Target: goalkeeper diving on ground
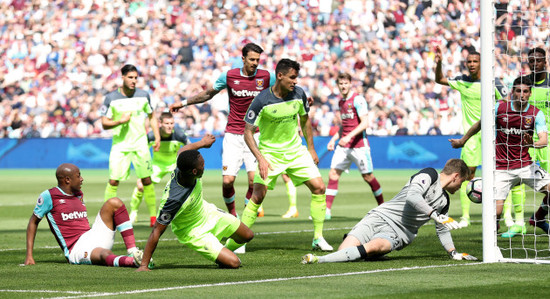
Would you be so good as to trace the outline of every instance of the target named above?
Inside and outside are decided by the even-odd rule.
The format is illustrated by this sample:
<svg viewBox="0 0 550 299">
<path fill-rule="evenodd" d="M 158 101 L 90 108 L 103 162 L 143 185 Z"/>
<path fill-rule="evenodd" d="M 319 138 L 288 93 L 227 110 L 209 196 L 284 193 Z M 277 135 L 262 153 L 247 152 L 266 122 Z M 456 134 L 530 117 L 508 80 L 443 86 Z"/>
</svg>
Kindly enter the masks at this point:
<svg viewBox="0 0 550 299">
<path fill-rule="evenodd" d="M 307 254 L 301 258 L 303 264 L 356 261 L 379 257 L 396 250 L 401 250 L 411 243 L 417 235 L 418 229 L 432 218 L 435 222 L 437 234 L 442 245 L 451 258 L 455 260 L 478 260 L 474 256 L 464 253 L 457 252 L 451 236 L 450 230 L 459 228 L 458 222 L 447 215 L 450 204 L 448 192 L 453 194 L 460 189 L 461 185 L 469 176 L 469 169 L 462 159 L 449 159 L 440 174 L 434 168 L 425 168 L 414 174 L 400 192 L 391 200 L 371 210 L 345 237 L 337 252 L 322 256 Z"/>
</svg>

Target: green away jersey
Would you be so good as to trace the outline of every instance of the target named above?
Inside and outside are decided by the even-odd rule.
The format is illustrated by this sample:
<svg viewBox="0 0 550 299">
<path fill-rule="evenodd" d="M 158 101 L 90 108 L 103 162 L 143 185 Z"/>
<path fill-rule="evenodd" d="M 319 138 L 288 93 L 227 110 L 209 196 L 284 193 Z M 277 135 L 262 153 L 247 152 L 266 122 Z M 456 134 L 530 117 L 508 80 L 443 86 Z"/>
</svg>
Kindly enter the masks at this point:
<svg viewBox="0 0 550 299">
<path fill-rule="evenodd" d="M 306 95 L 302 88 L 295 86 L 294 90 L 283 99 L 276 97 L 272 92 L 272 88 L 266 89 L 256 96 L 250 105 L 244 119 L 246 123 L 259 127 L 260 132 L 259 141 L 259 149 L 263 152 L 279 153 L 292 152 L 296 152 L 302 144 L 302 140 L 298 132 L 298 115 L 307 115 L 309 108 Z"/>
<path fill-rule="evenodd" d="M 475 122 L 480 121 L 481 115 L 481 85 L 480 80 L 474 80 L 469 76 L 464 74 L 452 79 L 448 79 L 448 83 L 451 88 L 460 92 L 461 96 L 462 112 L 463 128 L 465 133 Z M 508 93 L 507 89 L 501 82 L 499 78 L 495 78 L 495 98 L 498 100 L 506 97 Z"/>
<path fill-rule="evenodd" d="M 545 79 L 541 81 L 535 81 L 534 75 L 529 75 L 530 79 L 533 81 L 534 85 L 532 89 L 532 93 L 529 99 L 529 103 L 536 107 L 543 112 L 546 118 L 546 123 L 550 128 L 550 74 L 547 73 Z"/>
<path fill-rule="evenodd" d="M 177 167 L 172 174 L 170 181 L 167 184 L 162 198 L 160 203 L 159 212 L 157 220 L 160 224 L 167 225 L 171 223 L 173 232 L 179 236 L 186 236 L 192 228 L 200 224 L 207 219 L 202 192 L 202 183 L 200 179 L 197 179 L 193 187 L 184 187 L 177 182 L 177 177 L 180 171 Z"/>
<path fill-rule="evenodd" d="M 188 139 L 186 135 L 181 128 L 175 126 L 171 135 L 167 137 L 162 137 L 161 135 L 160 147 L 159 151 L 153 153 L 153 164 L 162 167 L 160 168 L 168 167 L 176 163 L 177 159 L 177 153 L 180 148 L 188 143 Z M 155 141 L 154 134 L 151 130 L 147 135 L 149 146 L 153 146 Z"/>
<path fill-rule="evenodd" d="M 115 121 L 119 120 L 125 112 L 131 112 L 131 117 L 128 123 L 118 125 L 113 128 L 112 150 L 127 151 L 133 151 L 140 148 L 147 148 L 147 141 L 145 125 L 145 120 L 153 111 L 150 101 L 149 95 L 146 91 L 136 88 L 133 97 L 127 97 L 118 90 L 108 93 L 105 98 L 104 102 L 100 110 L 100 115 L 105 116 Z"/>
</svg>

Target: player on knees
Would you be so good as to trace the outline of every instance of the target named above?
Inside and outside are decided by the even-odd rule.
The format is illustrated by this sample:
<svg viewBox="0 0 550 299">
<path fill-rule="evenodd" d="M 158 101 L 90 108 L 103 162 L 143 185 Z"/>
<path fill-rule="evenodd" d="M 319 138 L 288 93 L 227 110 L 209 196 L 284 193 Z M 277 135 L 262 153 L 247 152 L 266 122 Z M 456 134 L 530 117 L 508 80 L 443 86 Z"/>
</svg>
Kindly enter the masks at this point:
<svg viewBox="0 0 550 299">
<path fill-rule="evenodd" d="M 526 76 L 516 78 L 513 83 L 510 102 L 498 101 L 495 107 L 496 151 L 495 192 L 497 223 L 500 219 L 503 208 L 503 204 L 511 188 L 521 183 L 525 183 L 534 190 L 545 194 L 542 204 L 530 222 L 548 233 L 548 224 L 543 217 L 547 214 L 548 198 L 548 191 L 550 187 L 550 175 L 533 161 L 529 153 L 529 148 L 545 148 L 548 142 L 547 129 L 544 113 L 528 102 L 531 95 L 532 80 Z M 460 148 L 475 134 L 481 130 L 481 124 L 479 120 L 471 127 L 461 139 L 450 139 L 451 145 L 455 148 Z M 538 141 L 533 141 L 533 136 L 536 132 Z"/>
<path fill-rule="evenodd" d="M 46 216 L 52 232 L 56 238 L 69 263 L 74 264 L 89 264 L 122 267 L 136 267 L 140 264 L 143 253 L 136 247 L 133 229 L 126 208 L 121 200 L 117 198 L 112 198 L 106 201 L 101 208 L 91 229 L 88 222 L 87 212 L 81 187 L 83 182 L 79 168 L 72 164 L 66 163 L 60 165 L 56 171 L 58 186 L 42 192 L 38 200 L 28 224 L 26 236 L 26 243 L 27 247 L 25 265 L 35 264 L 33 250 L 38 224 Z M 129 256 L 113 254 L 112 249 L 117 229 L 121 234 Z"/>
<path fill-rule="evenodd" d="M 202 177 L 204 170 L 204 157 L 196 150 L 184 150 L 178 155 L 177 166 L 172 175 L 170 182 L 166 186 L 160 206 L 159 216 L 148 239 L 144 252 L 141 265 L 137 271 L 148 271 L 148 264 L 157 246 L 159 239 L 170 223 L 172 230 L 179 242 L 196 251 L 206 258 L 217 263 L 222 267 L 237 268 L 241 265 L 240 259 L 234 253 L 223 246 L 219 240 L 230 237 L 241 245 L 253 239 L 253 232 L 236 217 L 220 210 L 214 205 L 204 200 L 202 190 Z"/>
<path fill-rule="evenodd" d="M 327 206 L 325 219 L 331 219 L 331 210 L 334 199 L 338 191 L 338 183 L 342 172 L 348 169 L 353 162 L 358 168 L 365 182 L 369 184 L 378 205 L 382 204 L 384 201 L 381 187 L 373 173 L 373 166 L 369 143 L 365 131 L 368 126 L 368 114 L 366 99 L 352 90 L 352 77 L 347 73 L 339 73 L 337 79 L 337 85 L 341 96 L 338 103 L 341 122 L 341 127 L 340 132 L 335 134 L 328 143 L 327 148 L 330 151 L 334 150 L 326 193 Z M 341 137 L 339 141 L 335 148 L 336 140 Z"/>
<path fill-rule="evenodd" d="M 104 200 L 116 197 L 119 183 L 129 177 L 130 171 L 130 164 L 133 164 L 136 174 L 143 184 L 143 195 L 147 203 L 156 203 L 154 187 L 151 178 L 152 171 L 151 156 L 148 146 L 145 125 L 147 115 L 154 137 L 154 151 L 158 151 L 160 144 L 160 138 L 157 120 L 154 116 L 149 94 L 145 91 L 136 87 L 139 72 L 135 66 L 127 64 L 121 70 L 123 82 L 123 87 L 107 94 L 100 110 L 103 130 L 113 129 L 112 145 L 109 160 L 109 180 L 105 190 Z"/>
<path fill-rule="evenodd" d="M 318 157 L 314 148 L 311 124 L 308 114 L 309 108 L 309 103 L 304 90 L 296 85 L 300 67 L 298 63 L 289 59 L 281 59 L 276 66 L 276 81 L 273 87 L 263 91 L 252 101 L 245 118 L 246 125 L 244 135 L 245 141 L 258 162 L 258 167 L 254 179 L 254 187 L 251 199 L 243 211 L 242 220 L 249 228 L 253 225 L 257 217 L 257 212 L 265 197 L 267 190 L 273 188 L 279 175 L 285 171 L 296 185 L 305 184 L 310 190 L 312 194 L 311 198 L 310 211 L 314 227 L 313 248 L 328 251 L 333 249 L 323 237 L 323 228 L 326 204 L 325 193 L 325 186 L 317 167 Z M 231 239 L 226 243 L 226 247 L 233 251 L 241 246 Z M 303 144 L 297 128 L 301 128 L 307 144 L 307 149 Z M 261 133 L 259 137 L 259 145 L 254 138 L 254 133 L 259 129 Z"/>
<path fill-rule="evenodd" d="M 309 253 L 302 257 L 302 264 L 338 262 L 347 262 L 378 257 L 395 250 L 401 250 L 412 242 L 416 236 L 419 228 L 431 219 L 435 221 L 437 234 L 442 245 L 452 259 L 459 260 L 478 260 L 474 256 L 464 253 L 458 253 L 455 248 L 450 230 L 458 228 L 458 223 L 447 215 L 450 203 L 448 192 L 454 194 L 469 175 L 469 168 L 461 159 L 450 159 L 445 165 L 440 174 L 434 168 L 426 168 L 413 175 L 400 192 L 392 199 L 371 210 L 346 236 L 338 251 L 324 256 L 317 256 Z"/>
<path fill-rule="evenodd" d="M 202 103 L 210 100 L 225 88 L 229 98 L 229 113 L 223 142 L 222 163 L 222 171 L 223 179 L 222 192 L 224 201 L 229 212 L 237 217 L 235 205 L 235 192 L 234 183 L 241 166 L 245 164 L 248 180 L 248 189 L 244 201 L 246 205 L 252 195 L 254 172 L 256 168 L 256 160 L 245 143 L 243 135 L 245 126 L 244 116 L 254 97 L 262 90 L 267 89 L 275 83 L 275 77 L 271 72 L 258 68 L 263 50 L 260 46 L 254 43 L 247 43 L 242 49 L 242 57 L 243 67 L 231 69 L 220 74 L 213 86 L 184 101 L 170 105 L 170 109 L 173 113 L 186 106 Z M 263 217 L 263 208 L 259 212 Z"/>
</svg>

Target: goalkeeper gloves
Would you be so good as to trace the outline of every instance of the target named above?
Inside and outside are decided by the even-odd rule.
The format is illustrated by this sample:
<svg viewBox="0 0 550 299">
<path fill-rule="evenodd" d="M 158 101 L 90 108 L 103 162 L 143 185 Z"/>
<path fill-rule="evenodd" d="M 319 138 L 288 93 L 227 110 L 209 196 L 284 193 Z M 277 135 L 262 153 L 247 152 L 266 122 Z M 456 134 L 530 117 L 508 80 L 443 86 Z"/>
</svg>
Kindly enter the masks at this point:
<svg viewBox="0 0 550 299">
<path fill-rule="evenodd" d="M 474 261 L 479 260 L 474 256 L 470 255 L 466 253 L 460 253 L 455 250 L 451 250 L 453 251 L 449 252 L 450 257 L 454 260 L 463 260 Z"/>
<path fill-rule="evenodd" d="M 441 224 L 450 230 L 455 229 L 461 228 L 460 227 L 459 223 L 454 220 L 454 219 L 443 214 L 439 214 L 437 211 L 433 211 L 430 215 L 430 218 Z"/>
</svg>

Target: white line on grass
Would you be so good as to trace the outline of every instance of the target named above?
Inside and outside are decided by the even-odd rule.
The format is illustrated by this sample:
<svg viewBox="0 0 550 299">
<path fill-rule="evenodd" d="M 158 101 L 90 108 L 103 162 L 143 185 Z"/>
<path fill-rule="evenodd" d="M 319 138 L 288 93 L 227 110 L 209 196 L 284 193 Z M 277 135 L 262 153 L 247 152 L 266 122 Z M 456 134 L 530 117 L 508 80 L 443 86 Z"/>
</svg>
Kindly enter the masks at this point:
<svg viewBox="0 0 550 299">
<path fill-rule="evenodd" d="M 379 273 L 388 272 L 406 271 L 415 270 L 449 267 L 479 265 L 483 263 L 477 261 L 476 263 L 439 265 L 395 268 L 374 270 L 355 272 L 340 273 L 317 275 L 308 276 L 288 277 L 257 280 L 253 280 L 230 282 L 217 283 L 192 285 L 171 287 L 161 288 L 147 289 L 128 291 L 105 293 L 89 293 L 76 296 L 60 297 L 53 297 L 57 299 L 62 299 L 92 297 L 101 297 L 149 293 L 170 291 L 177 290 L 201 288 L 211 287 L 240 285 L 261 283 L 278 282 L 296 280 L 321 278 L 336 277 Z"/>
<path fill-rule="evenodd" d="M 56 293 L 75 294 L 100 294 L 96 292 L 71 291 L 67 291 L 47 290 L 6 290 L 0 289 L 0 292 L 9 293 Z"/>
</svg>

